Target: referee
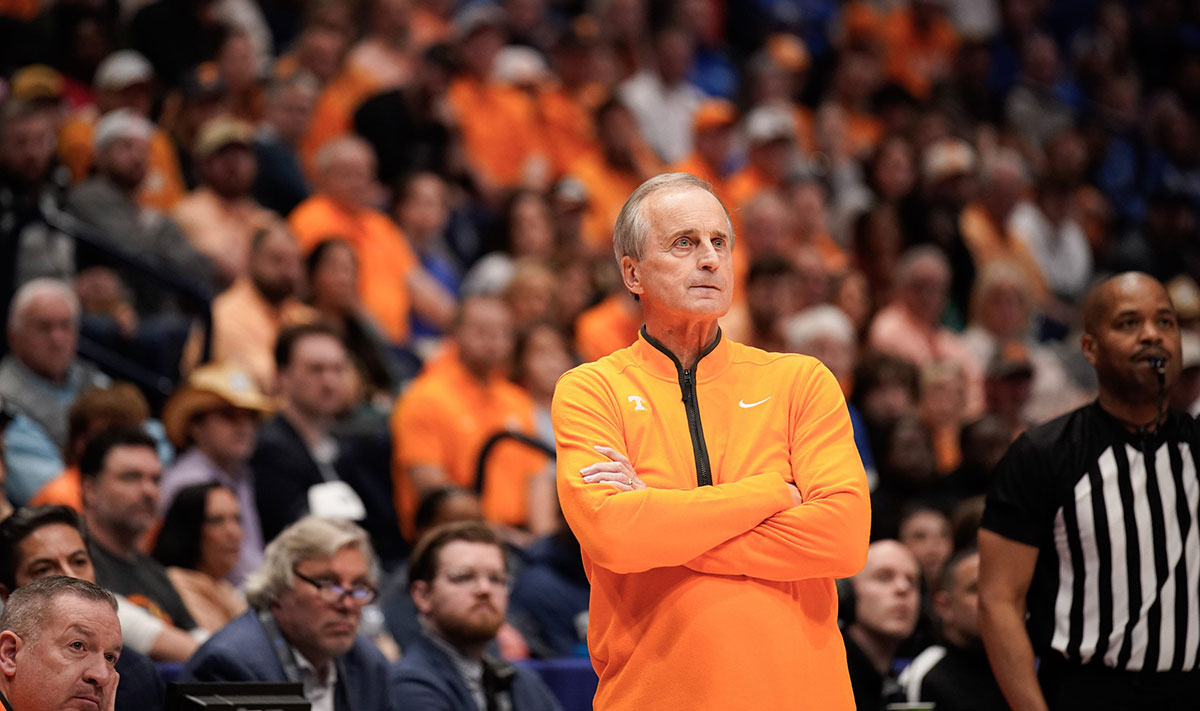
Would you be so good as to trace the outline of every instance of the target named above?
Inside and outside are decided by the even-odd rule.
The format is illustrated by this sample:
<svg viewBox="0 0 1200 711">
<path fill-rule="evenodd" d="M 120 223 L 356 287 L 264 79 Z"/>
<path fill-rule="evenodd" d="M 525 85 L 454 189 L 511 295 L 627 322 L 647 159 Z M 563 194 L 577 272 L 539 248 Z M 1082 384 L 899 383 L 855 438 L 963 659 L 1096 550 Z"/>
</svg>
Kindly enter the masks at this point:
<svg viewBox="0 0 1200 711">
<path fill-rule="evenodd" d="M 1127 272 L 1104 281 L 1084 301 L 1082 350 L 1099 377 L 1098 400 L 1018 437 L 994 472 L 980 534 L 980 628 L 997 680 L 1014 711 L 1079 710 L 1165 711 L 1200 708 L 1200 674 L 1197 670 L 1200 641 L 1200 491 L 1194 454 L 1200 446 L 1200 426 L 1189 416 L 1165 411 L 1166 396 L 1180 374 L 1180 336 L 1175 310 L 1162 284 L 1146 274 Z"/>
</svg>

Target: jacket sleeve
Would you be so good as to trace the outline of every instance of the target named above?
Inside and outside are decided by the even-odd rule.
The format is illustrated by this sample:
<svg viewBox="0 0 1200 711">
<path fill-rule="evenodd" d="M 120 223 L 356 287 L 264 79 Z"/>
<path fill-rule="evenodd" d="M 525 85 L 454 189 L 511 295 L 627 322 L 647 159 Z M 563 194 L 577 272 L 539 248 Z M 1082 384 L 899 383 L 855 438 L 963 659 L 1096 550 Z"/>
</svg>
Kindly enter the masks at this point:
<svg viewBox="0 0 1200 711">
<path fill-rule="evenodd" d="M 681 565 L 728 539 L 749 530 L 771 516 L 792 506 L 784 478 L 774 472 L 752 476 L 736 482 L 685 490 L 655 489 L 621 492 L 611 485 L 585 484 L 579 472 L 585 466 L 606 459 L 594 450 L 595 445 L 610 446 L 624 453 L 628 451 L 613 400 L 602 378 L 586 371 L 574 371 L 563 376 L 556 387 L 552 411 L 557 446 L 558 494 L 565 518 L 592 562 L 617 573 L 634 573 L 660 567 Z"/>
<path fill-rule="evenodd" d="M 397 670 L 393 668 L 387 684 L 392 700 L 392 706 L 397 711 L 456 711 L 456 705 L 453 699 L 448 697 L 434 678 L 428 675 Z"/>
<path fill-rule="evenodd" d="M 215 682 L 222 681 L 266 681 L 261 676 L 256 674 L 242 661 L 231 655 L 216 651 L 207 651 L 206 653 L 194 655 L 192 660 L 187 663 L 181 673 L 180 680 L 185 681 Z"/>
<path fill-rule="evenodd" d="M 804 502 L 768 518 L 756 527 L 717 546 L 687 563 L 688 567 L 700 572 L 730 575 L 740 575 L 774 581 L 789 581 L 825 577 L 848 577 L 858 572 L 865 563 L 870 527 L 870 503 L 864 470 L 854 443 L 851 423 L 838 383 L 825 367 L 818 365 L 809 372 L 790 408 L 791 472 Z"/>
</svg>

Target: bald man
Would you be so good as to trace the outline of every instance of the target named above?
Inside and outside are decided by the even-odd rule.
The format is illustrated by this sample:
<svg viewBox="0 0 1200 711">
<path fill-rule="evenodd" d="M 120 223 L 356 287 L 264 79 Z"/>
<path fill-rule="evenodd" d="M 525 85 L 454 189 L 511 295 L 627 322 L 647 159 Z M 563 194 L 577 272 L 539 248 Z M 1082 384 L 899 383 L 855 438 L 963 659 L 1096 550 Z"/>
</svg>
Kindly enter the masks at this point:
<svg viewBox="0 0 1200 711">
<path fill-rule="evenodd" d="M 1180 334 L 1175 310 L 1163 285 L 1144 273 L 1123 273 L 1101 283 L 1086 297 L 1082 350 L 1099 377 L 1099 398 L 1090 404 L 1025 433 L 1015 441 L 993 473 L 980 535 L 980 627 L 995 675 L 1011 707 L 1017 711 L 1080 709 L 1164 710 L 1194 708 L 1200 689 L 1200 492 L 1193 452 L 1200 446 L 1200 428 L 1191 416 L 1167 411 L 1168 394 L 1181 373 Z"/>
</svg>

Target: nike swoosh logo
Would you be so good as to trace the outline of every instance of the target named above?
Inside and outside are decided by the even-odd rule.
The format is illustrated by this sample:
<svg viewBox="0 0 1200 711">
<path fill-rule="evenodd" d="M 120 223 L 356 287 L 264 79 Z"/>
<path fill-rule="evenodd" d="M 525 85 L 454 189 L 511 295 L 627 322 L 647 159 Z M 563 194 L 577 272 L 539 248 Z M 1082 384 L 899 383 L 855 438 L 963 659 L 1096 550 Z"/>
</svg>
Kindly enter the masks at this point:
<svg viewBox="0 0 1200 711">
<path fill-rule="evenodd" d="M 752 408 L 765 402 L 773 396 L 767 396 L 767 397 L 759 401 L 752 403 L 747 404 L 743 400 L 739 400 L 738 406 L 744 409 Z"/>
</svg>

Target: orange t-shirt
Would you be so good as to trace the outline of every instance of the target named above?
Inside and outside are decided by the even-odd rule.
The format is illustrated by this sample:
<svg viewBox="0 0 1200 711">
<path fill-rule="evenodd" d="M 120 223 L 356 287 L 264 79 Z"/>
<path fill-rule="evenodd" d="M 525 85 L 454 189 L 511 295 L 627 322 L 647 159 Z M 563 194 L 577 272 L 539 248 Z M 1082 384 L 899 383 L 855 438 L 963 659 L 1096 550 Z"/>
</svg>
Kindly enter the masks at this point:
<svg viewBox="0 0 1200 711">
<path fill-rule="evenodd" d="M 138 201 L 140 205 L 168 212 L 183 198 L 187 191 L 173 143 L 163 130 L 155 126 L 150 137 L 147 171 L 139 190 Z M 94 160 L 93 143 L 95 124 L 98 118 L 94 107 L 89 107 L 74 114 L 65 121 L 59 132 L 57 152 L 60 159 L 70 172 L 72 180 L 78 182 L 88 177 Z"/>
<path fill-rule="evenodd" d="M 529 96 L 518 89 L 508 86 L 481 82 L 473 78 L 461 77 L 451 83 L 447 95 L 459 127 L 468 159 L 474 169 L 493 186 L 509 187 L 521 184 L 526 176 L 527 161 L 540 157 L 548 161 L 533 103 Z"/>
<path fill-rule="evenodd" d="M 301 143 L 299 154 L 309 180 L 315 180 L 315 158 L 320 149 L 330 140 L 352 132 L 353 115 L 357 109 L 377 88 L 374 78 L 361 68 L 347 64 L 336 76 L 323 87 L 315 103 L 308 130 Z"/>
<path fill-rule="evenodd" d="M 1049 293 L 1042 270 L 1036 258 L 1024 243 L 996 225 L 983 207 L 977 203 L 970 203 L 964 209 L 959 218 L 960 231 L 977 270 L 981 270 L 989 264 L 998 261 L 1011 261 L 1023 271 L 1034 288 L 1039 300 L 1045 300 Z"/>
<path fill-rule="evenodd" d="M 275 371 L 274 348 L 278 335 L 284 327 L 313 322 L 318 319 L 318 312 L 292 297 L 277 307 L 268 303 L 254 286 L 250 279 L 244 277 L 237 281 L 212 301 L 212 361 L 237 365 L 253 377 L 263 392 L 271 393 L 275 391 Z"/>
<path fill-rule="evenodd" d="M 943 17 L 936 19 L 926 32 L 921 31 L 915 26 L 911 8 L 896 9 L 882 25 L 887 56 L 886 62 L 888 75 L 903 86 L 917 98 L 921 100 L 928 99 L 933 84 L 949 76 L 953 68 L 959 44 L 958 34 L 950 21 Z"/>
<path fill-rule="evenodd" d="M 624 293 L 614 293 L 595 306 L 583 312 L 577 319 L 575 331 L 577 352 L 585 362 L 594 361 L 631 344 L 636 341 L 641 322 L 640 308 L 635 305 L 631 306 L 630 297 Z"/>
<path fill-rule="evenodd" d="M 468 489 L 475 487 L 478 459 L 483 445 L 496 431 L 509 430 L 529 435 L 534 433 L 533 402 L 523 389 L 496 374 L 483 384 L 464 367 L 455 352 L 442 352 L 411 385 L 398 400 L 391 421 L 394 444 L 393 478 L 397 510 L 404 534 L 411 539 L 414 532 L 413 518 L 419 501 L 407 469 L 416 465 L 436 466 L 444 471 L 450 483 Z M 508 441 L 498 444 L 488 458 L 481 504 L 485 520 L 512 526 L 524 525 L 528 518 L 528 493 L 531 479 L 545 469 L 549 459 L 542 453 L 517 442 Z"/>
<path fill-rule="evenodd" d="M 727 200 L 723 176 L 698 153 L 694 151 L 682 161 L 668 168 L 672 172 L 686 172 L 711 184 L 714 191 L 728 209 L 732 209 Z"/>
<path fill-rule="evenodd" d="M 725 193 L 728 197 L 727 207 L 734 215 L 759 195 L 769 189 L 778 189 L 778 185 L 754 166 L 748 164 L 728 178 L 725 183 Z"/>
<path fill-rule="evenodd" d="M 315 195 L 297 206 L 289 216 L 288 222 L 302 249 L 307 251 L 326 238 L 338 238 L 347 241 L 355 251 L 359 272 L 359 294 L 362 302 L 392 343 L 406 343 L 409 333 L 410 298 L 408 287 L 409 276 L 418 263 L 404 233 L 386 214 L 369 208 L 349 209 L 337 204 L 326 195 Z"/>
<path fill-rule="evenodd" d="M 57 477 L 51 480 L 41 488 L 29 502 L 28 506 L 35 507 L 51 505 L 60 505 L 69 507 L 78 512 L 82 512 L 82 492 L 81 475 L 77 466 L 72 466 L 67 468 Z"/>
<path fill-rule="evenodd" d="M 839 626 L 834 579 L 856 574 L 865 563 L 870 523 L 869 493 L 842 393 L 834 377 L 815 359 L 802 355 L 769 353 L 722 339 L 694 368 L 695 399 L 683 401 L 680 374 L 671 358 L 641 335 L 635 345 L 568 372 L 558 381 L 552 410 L 557 446 L 557 487 L 564 516 L 578 539 L 591 589 L 587 643 L 599 681 L 594 706 L 610 711 L 806 708 L 837 711 L 855 708 Z M 623 492 L 608 484 L 585 484 L 579 470 L 606 459 L 593 446 L 611 446 L 626 456 L 648 489 Z M 687 402 L 696 402 L 713 484 L 698 486 L 696 446 L 688 423 Z M 787 482 L 796 484 L 805 503 L 793 505 Z"/>
<path fill-rule="evenodd" d="M 0 17 L 9 17 L 14 18 L 23 22 L 28 22 L 34 19 L 38 15 L 41 4 L 40 0 L 0 0 Z"/>
<path fill-rule="evenodd" d="M 567 173 L 575 161 L 582 155 L 593 155 L 599 153 L 599 145 L 593 133 L 589 107 L 578 96 L 573 96 L 565 89 L 558 87 L 541 92 L 537 97 L 536 108 L 541 122 L 544 138 L 554 175 L 558 177 Z"/>
<path fill-rule="evenodd" d="M 612 233 L 619 212 L 630 195 L 643 181 L 636 173 L 614 169 L 599 154 L 583 157 L 575 162 L 570 173 L 586 186 L 588 194 L 588 204 L 583 220 L 583 235 L 585 246 L 591 251 L 597 253 L 609 253 L 612 249 Z"/>
</svg>

